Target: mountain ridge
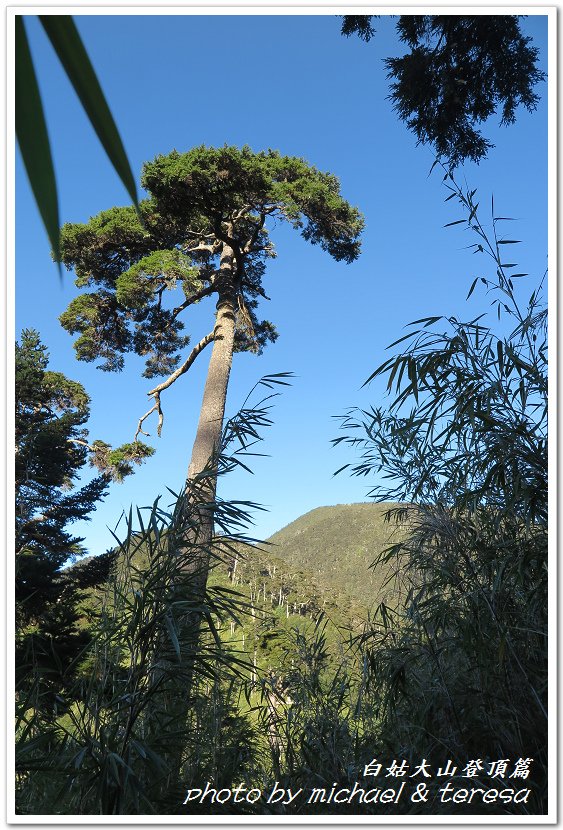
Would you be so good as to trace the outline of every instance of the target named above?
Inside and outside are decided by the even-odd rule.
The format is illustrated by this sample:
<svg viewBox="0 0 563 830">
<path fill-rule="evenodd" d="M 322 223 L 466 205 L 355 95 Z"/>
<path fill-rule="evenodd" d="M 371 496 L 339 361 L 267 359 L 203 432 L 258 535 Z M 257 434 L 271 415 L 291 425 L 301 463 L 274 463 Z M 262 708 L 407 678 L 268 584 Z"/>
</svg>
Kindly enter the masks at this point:
<svg viewBox="0 0 563 830">
<path fill-rule="evenodd" d="M 318 507 L 309 511 L 288 524 L 268 538 L 267 543 L 272 546 L 275 553 L 289 568 L 301 568 L 310 571 L 316 582 L 337 591 L 345 589 L 348 594 L 368 610 L 394 592 L 384 585 L 390 573 L 385 566 L 372 566 L 379 554 L 400 537 L 401 527 L 385 519 L 386 513 L 397 505 L 393 503 L 361 502 Z"/>
</svg>

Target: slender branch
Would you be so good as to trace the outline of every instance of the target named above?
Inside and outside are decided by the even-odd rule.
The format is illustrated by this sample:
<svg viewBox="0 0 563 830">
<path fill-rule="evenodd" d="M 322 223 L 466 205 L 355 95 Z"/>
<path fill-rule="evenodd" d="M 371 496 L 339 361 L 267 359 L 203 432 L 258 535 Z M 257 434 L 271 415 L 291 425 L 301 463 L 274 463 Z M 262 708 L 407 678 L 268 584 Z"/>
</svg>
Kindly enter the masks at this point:
<svg viewBox="0 0 563 830">
<path fill-rule="evenodd" d="M 60 508 L 61 505 L 55 504 L 41 513 L 28 519 L 17 528 L 18 535 L 21 536 L 23 531 L 29 527 L 40 522 L 49 521 L 51 517 L 56 516 L 57 512 Z"/>
<path fill-rule="evenodd" d="M 155 396 L 171 385 L 182 375 L 187 372 L 201 351 L 210 343 L 214 340 L 214 331 L 204 336 L 194 348 L 184 363 L 176 370 L 163 382 L 147 393 L 150 396 Z"/>
<path fill-rule="evenodd" d="M 250 210 L 254 207 L 250 204 L 245 205 L 232 215 L 231 221 L 234 222 L 246 215 L 247 215 Z"/>
<path fill-rule="evenodd" d="M 208 344 L 214 340 L 214 332 L 211 332 L 203 338 L 193 349 L 184 363 L 176 370 L 163 382 L 147 393 L 149 396 L 154 398 L 154 405 L 139 419 L 133 441 L 137 441 L 139 434 L 146 436 L 151 435 L 142 429 L 143 422 L 156 410 L 158 413 L 158 417 L 157 436 L 161 436 L 164 417 L 161 402 L 160 393 L 171 385 L 182 375 L 187 372 L 199 354 Z"/>
<path fill-rule="evenodd" d="M 212 254 L 215 252 L 216 248 L 215 244 L 207 244 L 201 243 L 196 246 L 182 249 L 187 253 L 192 253 L 200 251 L 206 251 Z"/>
<path fill-rule="evenodd" d="M 432 56 L 436 53 L 441 45 L 445 35 L 445 31 L 443 28 L 439 39 L 435 47 L 432 52 Z"/>
<path fill-rule="evenodd" d="M 186 308 L 203 298 L 210 295 L 216 290 L 213 282 L 208 286 L 203 288 L 185 300 L 182 304 L 173 309 L 172 315 L 175 317 Z"/>
<path fill-rule="evenodd" d="M 250 239 L 248 240 L 243 249 L 243 253 L 249 253 L 253 248 L 257 240 L 258 236 L 260 232 L 263 228 L 265 223 L 266 213 L 262 212 L 260 216 L 260 221 L 257 225 Z"/>
<path fill-rule="evenodd" d="M 215 239 L 215 233 L 205 233 L 202 229 L 201 231 L 197 231 L 186 229 L 185 234 L 201 239 Z"/>
<path fill-rule="evenodd" d="M 155 404 L 139 419 L 136 432 L 133 440 L 137 442 L 138 435 L 141 434 L 148 437 L 151 435 L 142 429 L 142 425 L 146 418 L 154 411 L 158 409 L 160 417 L 159 420 L 159 429 L 161 426 L 161 422 L 162 414 L 160 408 L 160 400 L 155 397 Z M 160 430 L 158 434 L 160 435 Z"/>
<path fill-rule="evenodd" d="M 93 447 L 85 441 L 79 439 L 73 438 L 68 438 L 66 442 L 86 447 L 89 450 L 93 452 L 94 451 L 94 447 Z"/>
</svg>

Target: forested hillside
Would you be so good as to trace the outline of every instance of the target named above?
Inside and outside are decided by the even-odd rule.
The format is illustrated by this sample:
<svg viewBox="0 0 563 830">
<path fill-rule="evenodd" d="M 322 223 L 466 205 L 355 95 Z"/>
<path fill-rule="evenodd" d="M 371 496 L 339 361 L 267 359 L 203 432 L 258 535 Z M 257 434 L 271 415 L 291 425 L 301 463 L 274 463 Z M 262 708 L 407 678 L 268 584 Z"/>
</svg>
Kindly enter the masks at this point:
<svg viewBox="0 0 563 830">
<path fill-rule="evenodd" d="M 392 505 L 372 503 L 320 507 L 302 516 L 276 533 L 268 540 L 287 567 L 294 568 L 300 567 L 309 571 L 317 583 L 323 586 L 334 596 L 338 596 L 341 590 L 347 593 L 366 609 L 371 610 L 383 600 L 387 601 L 393 593 L 393 587 L 385 584 L 390 570 L 384 566 L 372 567 L 380 552 L 398 540 L 401 532 L 394 522 L 386 521 L 385 515 Z"/>
<path fill-rule="evenodd" d="M 306 514 L 258 545 L 231 543 L 213 566 L 209 586 L 238 592 L 247 610 L 236 619 L 229 619 L 222 631 L 225 642 L 262 668 L 277 671 L 281 668 L 278 643 L 293 627 L 317 622 L 321 616 L 329 623 L 331 649 L 345 650 L 352 638 L 362 633 L 370 617 L 381 603 L 394 608 L 399 600 L 397 584 L 388 565 L 372 566 L 386 548 L 404 532 L 400 526 L 386 520 L 387 511 L 394 506 L 366 503 L 323 507 Z M 98 588 L 83 598 L 84 615 L 100 611 L 105 592 Z M 134 566 L 144 572 L 150 565 L 146 547 L 138 547 L 133 560 Z M 95 559 L 88 558 L 69 569 L 77 577 L 94 564 Z M 116 569 L 123 567 L 117 550 Z"/>
</svg>

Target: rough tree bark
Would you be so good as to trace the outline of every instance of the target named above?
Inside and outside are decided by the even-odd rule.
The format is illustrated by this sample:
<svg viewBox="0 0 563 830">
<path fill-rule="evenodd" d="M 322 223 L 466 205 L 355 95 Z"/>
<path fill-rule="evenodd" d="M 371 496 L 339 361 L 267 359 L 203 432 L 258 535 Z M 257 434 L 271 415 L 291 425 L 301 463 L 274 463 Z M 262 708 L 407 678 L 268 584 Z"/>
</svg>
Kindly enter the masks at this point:
<svg viewBox="0 0 563 830">
<path fill-rule="evenodd" d="M 214 330 L 214 339 L 204 391 L 197 431 L 188 472 L 188 479 L 192 479 L 204 470 L 217 451 L 221 438 L 227 391 L 233 355 L 236 315 L 234 280 L 234 251 L 226 245 L 221 258 L 220 274 L 221 288 L 216 308 L 216 318 Z"/>
<path fill-rule="evenodd" d="M 209 566 L 209 551 L 213 535 L 213 505 L 216 496 L 217 480 L 217 454 L 220 448 L 229 379 L 232 364 L 236 321 L 235 274 L 235 256 L 232 248 L 226 245 L 221 254 L 219 281 L 219 297 L 216 308 L 216 315 L 212 350 L 204 390 L 198 425 L 187 476 L 188 492 L 195 490 L 199 504 L 187 504 L 189 511 L 195 513 L 196 527 L 188 533 L 186 540 L 191 549 L 186 558 L 185 571 L 198 574 L 197 583 L 198 588 L 205 589 Z M 204 472 L 204 476 L 195 488 L 191 487 Z"/>
</svg>

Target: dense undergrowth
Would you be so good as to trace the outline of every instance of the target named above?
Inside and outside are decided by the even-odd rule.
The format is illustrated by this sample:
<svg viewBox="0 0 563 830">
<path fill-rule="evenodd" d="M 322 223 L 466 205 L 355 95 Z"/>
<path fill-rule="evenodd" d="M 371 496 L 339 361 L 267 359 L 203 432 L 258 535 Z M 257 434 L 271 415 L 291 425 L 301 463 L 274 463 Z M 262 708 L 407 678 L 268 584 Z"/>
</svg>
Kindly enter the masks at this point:
<svg viewBox="0 0 563 830">
<path fill-rule="evenodd" d="M 474 193 L 461 190 L 449 176 L 446 182 L 477 239 L 476 252 L 490 255 L 495 276 L 482 278 L 502 325 L 497 333 L 481 319 L 427 318 L 374 374 L 387 376 L 392 400 L 386 408 L 351 412 L 343 419 L 344 441 L 362 452 L 353 472 L 380 475 L 375 498 L 395 501 L 388 522 L 400 522 L 401 535 L 377 555 L 374 567 L 387 574 L 388 594 L 363 621 L 352 600 L 340 604 L 310 585 L 276 579 L 276 552 L 256 550 L 244 532 L 251 504 L 219 502 L 212 506 L 220 532 L 207 554 L 215 566 L 203 596 L 175 551 L 198 514 L 193 493 L 182 493 L 171 512 L 156 503 L 150 511 L 130 517 L 126 539 L 117 546 L 111 579 L 83 602 L 86 646 L 69 666 L 31 660 L 18 673 L 16 771 L 19 814 L 179 814 L 184 813 L 333 814 L 426 813 L 541 814 L 547 810 L 547 365 L 546 317 L 538 287 L 521 309 L 513 264 L 504 263 L 504 247 L 513 241 L 498 236 L 496 216 L 488 233 L 480 222 Z M 243 451 L 268 419 L 261 407 L 260 419 L 249 409 L 227 425 L 226 433 Z M 335 790 L 400 788 L 403 782 L 409 786 L 398 802 L 331 800 Z M 204 786 L 232 794 L 239 785 L 261 794 L 253 800 L 185 798 Z M 449 783 L 475 796 L 443 801 L 439 788 Z M 290 802 L 265 798 L 274 785 L 301 795 Z M 530 791 L 520 802 L 479 794 L 494 791 Z M 56 672 L 65 679 L 54 696 L 43 694 Z M 228 471 L 237 460 L 225 444 L 221 471 Z M 428 789 L 428 797 L 411 800 L 410 795 L 421 781 Z"/>
</svg>

